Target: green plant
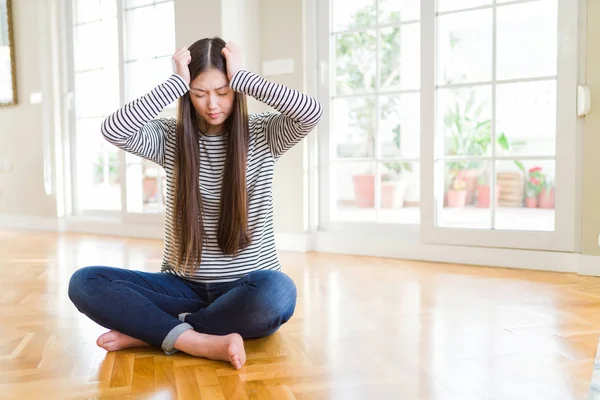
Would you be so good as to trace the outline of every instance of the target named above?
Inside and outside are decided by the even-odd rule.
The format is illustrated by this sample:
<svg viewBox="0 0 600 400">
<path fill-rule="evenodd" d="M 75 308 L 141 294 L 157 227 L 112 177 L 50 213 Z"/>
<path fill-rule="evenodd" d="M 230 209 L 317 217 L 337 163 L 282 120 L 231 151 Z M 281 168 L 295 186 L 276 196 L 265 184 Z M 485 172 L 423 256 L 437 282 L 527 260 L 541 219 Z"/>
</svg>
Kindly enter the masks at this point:
<svg viewBox="0 0 600 400">
<path fill-rule="evenodd" d="M 542 168 L 538 166 L 528 169 L 528 177 L 525 183 L 526 189 L 526 197 L 538 197 L 542 189 L 546 184 L 546 175 L 542 172 Z"/>
<path fill-rule="evenodd" d="M 383 163 L 386 168 L 393 173 L 394 177 L 398 176 L 404 171 L 413 172 L 413 167 L 410 162 L 396 161 Z M 399 124 L 392 130 L 393 136 L 392 142 L 398 150 L 401 150 L 401 125 Z M 388 178 L 384 178 L 384 180 L 388 180 Z"/>
<path fill-rule="evenodd" d="M 462 156 L 477 157 L 489 155 L 488 151 L 492 141 L 492 119 L 483 119 L 483 112 L 487 102 L 477 103 L 475 92 L 469 92 L 468 97 L 464 99 L 458 98 L 454 105 L 449 107 L 444 115 L 444 124 L 446 136 L 445 141 L 445 154 L 451 156 Z M 480 169 L 481 161 L 468 161 L 460 160 L 448 162 L 449 173 L 446 179 L 446 188 L 450 185 L 453 177 L 460 171 L 466 169 Z M 496 132 L 496 138 L 497 150 L 501 153 L 507 154 L 513 147 L 505 132 Z M 486 163 L 486 167 L 480 173 L 478 184 L 486 184 L 489 176 L 490 163 Z M 518 160 L 514 160 L 515 166 L 524 173 L 524 165 Z"/>
<path fill-rule="evenodd" d="M 452 189 L 456 191 L 462 191 L 466 190 L 466 182 L 464 179 L 457 177 L 455 178 L 454 179 L 452 185 Z"/>
<path fill-rule="evenodd" d="M 94 183 L 104 183 L 115 184 L 119 182 L 119 171 L 118 164 L 119 162 L 117 153 L 109 153 L 107 163 L 105 163 L 105 158 L 104 154 L 98 154 L 94 166 Z M 106 182 L 104 177 L 105 169 L 108 169 L 108 182 Z"/>
<path fill-rule="evenodd" d="M 335 56 L 336 60 L 335 75 L 336 92 L 340 94 L 345 93 L 357 93 L 374 90 L 376 86 L 377 72 L 377 63 L 372 54 L 377 47 L 378 38 L 369 31 L 358 31 L 335 36 Z M 357 143 L 366 143 L 366 149 L 361 147 L 357 150 L 345 155 L 351 157 L 373 157 L 375 153 L 374 144 L 376 121 L 378 117 L 376 100 L 374 96 L 365 96 L 353 101 L 348 101 L 350 125 L 359 132 L 358 137 L 349 137 L 350 141 Z M 379 31 L 380 61 L 379 65 L 381 78 L 380 87 L 388 87 L 399 83 L 402 64 L 401 53 L 401 32 L 400 27 L 390 27 Z M 362 27 L 372 25 L 375 21 L 375 5 L 371 4 L 357 11 L 351 18 L 349 29 L 358 29 Z M 384 119 L 399 108 L 399 96 L 391 96 L 379 104 L 380 118 Z M 389 16 L 393 20 L 400 20 L 400 12 L 394 12 Z"/>
</svg>

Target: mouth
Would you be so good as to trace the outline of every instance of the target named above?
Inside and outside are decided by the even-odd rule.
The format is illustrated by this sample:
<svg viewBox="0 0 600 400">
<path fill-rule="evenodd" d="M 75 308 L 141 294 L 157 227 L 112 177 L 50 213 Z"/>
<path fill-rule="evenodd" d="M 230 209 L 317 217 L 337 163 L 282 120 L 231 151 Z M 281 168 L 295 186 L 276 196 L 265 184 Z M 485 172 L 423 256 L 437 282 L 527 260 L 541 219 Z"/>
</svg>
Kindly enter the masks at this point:
<svg viewBox="0 0 600 400">
<path fill-rule="evenodd" d="M 207 115 L 210 119 L 214 119 L 213 120 L 218 118 L 221 114 L 222 113 L 208 113 Z"/>
</svg>

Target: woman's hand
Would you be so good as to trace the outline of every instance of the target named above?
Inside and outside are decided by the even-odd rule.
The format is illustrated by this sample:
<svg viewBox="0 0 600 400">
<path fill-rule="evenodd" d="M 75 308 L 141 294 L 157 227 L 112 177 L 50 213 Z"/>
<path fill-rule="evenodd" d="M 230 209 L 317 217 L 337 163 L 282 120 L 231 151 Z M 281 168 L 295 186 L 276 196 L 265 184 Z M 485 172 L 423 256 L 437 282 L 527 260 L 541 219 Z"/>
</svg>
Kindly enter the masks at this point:
<svg viewBox="0 0 600 400">
<path fill-rule="evenodd" d="M 188 65 L 191 61 L 191 55 L 190 51 L 186 48 L 178 49 L 172 57 L 173 71 L 178 75 L 182 77 L 189 86 L 190 83 L 190 73 Z"/>
<path fill-rule="evenodd" d="M 236 73 L 243 68 L 243 55 L 241 50 L 239 46 L 233 42 L 229 42 L 223 49 L 221 53 L 226 58 L 226 64 L 228 79 L 231 80 Z"/>
</svg>

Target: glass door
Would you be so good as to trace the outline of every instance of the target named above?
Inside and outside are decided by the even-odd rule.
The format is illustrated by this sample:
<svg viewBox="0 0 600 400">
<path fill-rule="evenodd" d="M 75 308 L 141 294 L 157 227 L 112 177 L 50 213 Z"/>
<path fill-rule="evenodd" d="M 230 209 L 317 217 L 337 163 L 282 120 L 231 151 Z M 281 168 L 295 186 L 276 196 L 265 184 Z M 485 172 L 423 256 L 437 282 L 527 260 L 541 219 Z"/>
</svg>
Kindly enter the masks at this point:
<svg viewBox="0 0 600 400">
<path fill-rule="evenodd" d="M 450 0 L 424 0 L 422 4 L 422 88 L 421 109 L 431 111 L 422 114 L 422 183 L 421 235 L 424 242 L 449 244 L 571 251 L 575 248 L 575 168 L 577 56 L 577 22 L 578 8 L 576 0 L 539 0 L 535 1 L 473 0 L 459 2 Z"/>
<path fill-rule="evenodd" d="M 73 0 L 71 17 L 73 38 L 72 49 L 74 99 L 73 118 L 74 133 L 73 196 L 75 215 L 109 217 L 142 222 L 161 222 L 164 215 L 166 178 L 164 169 L 154 163 L 124 152 L 107 142 L 101 135 L 100 126 L 104 119 L 121 106 L 146 93 L 169 77 L 172 71 L 170 58 L 175 49 L 174 0 Z M 160 117 L 175 116 L 176 102 L 161 113 Z"/>
</svg>

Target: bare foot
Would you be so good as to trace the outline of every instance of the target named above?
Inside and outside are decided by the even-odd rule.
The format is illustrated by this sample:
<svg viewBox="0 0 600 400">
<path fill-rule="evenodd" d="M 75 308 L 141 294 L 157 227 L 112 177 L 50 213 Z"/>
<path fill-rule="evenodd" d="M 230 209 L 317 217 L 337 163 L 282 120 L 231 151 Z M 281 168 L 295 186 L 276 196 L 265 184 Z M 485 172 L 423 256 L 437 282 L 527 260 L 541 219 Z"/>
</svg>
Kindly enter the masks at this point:
<svg viewBox="0 0 600 400">
<path fill-rule="evenodd" d="M 116 351 L 127 348 L 149 346 L 148 344 L 140 340 L 124 334 L 115 330 L 112 330 L 106 333 L 105 333 L 98 338 L 96 343 L 99 347 L 103 348 L 108 351 Z"/>
<path fill-rule="evenodd" d="M 180 335 L 175 344 L 175 348 L 194 356 L 208 358 L 213 360 L 228 361 L 232 364 L 235 369 L 239 369 L 246 363 L 246 355 L 242 337 L 238 334 L 231 334 L 222 336 L 202 334 L 190 329 Z"/>
</svg>

